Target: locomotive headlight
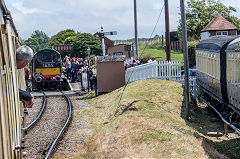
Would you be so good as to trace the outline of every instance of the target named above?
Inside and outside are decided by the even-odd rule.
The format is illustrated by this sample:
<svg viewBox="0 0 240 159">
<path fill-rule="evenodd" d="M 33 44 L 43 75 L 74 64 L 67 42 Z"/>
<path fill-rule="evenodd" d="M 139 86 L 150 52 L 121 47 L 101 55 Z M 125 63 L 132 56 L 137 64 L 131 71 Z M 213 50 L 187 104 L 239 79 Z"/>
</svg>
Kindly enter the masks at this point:
<svg viewBox="0 0 240 159">
<path fill-rule="evenodd" d="M 55 75 L 55 80 L 56 82 L 60 82 L 61 78 L 58 74 L 56 77 Z"/>
<path fill-rule="evenodd" d="M 37 83 L 38 81 L 38 83 L 42 82 L 42 78 L 39 76 L 38 75 L 35 79 Z"/>
</svg>

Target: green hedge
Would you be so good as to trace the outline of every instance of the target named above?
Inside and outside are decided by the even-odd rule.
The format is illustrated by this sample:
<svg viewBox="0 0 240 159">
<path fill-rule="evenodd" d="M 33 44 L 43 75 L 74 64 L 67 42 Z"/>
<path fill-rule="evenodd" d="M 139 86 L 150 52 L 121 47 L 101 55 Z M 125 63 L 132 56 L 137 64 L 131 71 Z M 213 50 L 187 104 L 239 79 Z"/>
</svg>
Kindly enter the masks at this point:
<svg viewBox="0 0 240 159">
<path fill-rule="evenodd" d="M 192 42 L 188 42 L 188 50 L 189 62 L 189 66 L 190 68 L 196 65 L 195 50 L 196 45 L 200 42 L 198 41 L 194 41 Z"/>
</svg>

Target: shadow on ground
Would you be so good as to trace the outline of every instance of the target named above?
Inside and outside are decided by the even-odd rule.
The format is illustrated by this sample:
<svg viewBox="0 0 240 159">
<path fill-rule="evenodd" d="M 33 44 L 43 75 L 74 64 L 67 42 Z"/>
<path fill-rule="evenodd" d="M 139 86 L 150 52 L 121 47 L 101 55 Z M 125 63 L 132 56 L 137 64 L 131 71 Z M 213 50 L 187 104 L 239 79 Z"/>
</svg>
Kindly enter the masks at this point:
<svg viewBox="0 0 240 159">
<path fill-rule="evenodd" d="M 229 128 L 229 133 L 235 136 L 235 137 L 229 137 L 225 136 L 221 137 L 208 137 L 207 134 L 209 132 L 220 132 L 224 133 L 224 127 L 223 123 L 217 115 L 211 108 L 207 107 L 202 103 L 197 103 L 192 97 L 191 100 L 191 116 L 190 120 L 186 120 L 186 110 L 184 100 L 182 104 L 181 115 L 181 117 L 186 121 L 187 125 L 191 127 L 199 133 L 195 133 L 195 137 L 197 138 L 201 138 L 203 140 L 202 145 L 207 155 L 212 159 L 240 159 L 240 138 L 236 137 L 236 135 L 235 135 L 233 130 Z"/>
</svg>

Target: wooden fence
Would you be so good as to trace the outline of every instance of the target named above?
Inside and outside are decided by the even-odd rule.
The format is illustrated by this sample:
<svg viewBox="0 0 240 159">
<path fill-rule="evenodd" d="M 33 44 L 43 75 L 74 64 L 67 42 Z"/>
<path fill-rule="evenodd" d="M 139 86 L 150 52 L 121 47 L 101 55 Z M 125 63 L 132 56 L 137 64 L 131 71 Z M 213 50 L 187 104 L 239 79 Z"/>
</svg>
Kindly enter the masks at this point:
<svg viewBox="0 0 240 159">
<path fill-rule="evenodd" d="M 181 69 L 181 62 L 179 61 L 171 61 L 171 63 L 170 63 L 166 61 L 154 61 L 152 62 L 137 66 L 126 69 L 125 76 L 125 80 L 126 84 L 139 80 L 150 79 L 160 79 L 176 81 L 181 83 L 184 84 L 184 78 L 181 74 L 182 70 Z M 197 95 L 196 77 L 190 77 L 190 87 L 191 91 L 194 95 L 195 98 Z"/>
<path fill-rule="evenodd" d="M 21 140 L 22 136 L 21 135 L 23 109 L 22 105 L 19 99 L 19 88 L 24 89 L 25 85 L 24 72 L 23 70 L 16 70 L 15 51 L 18 44 L 18 35 L 12 21 L 10 16 L 3 1 L 0 0 L 0 7 L 2 15 L 0 13 L 0 19 L 1 23 L 0 28 L 0 72 L 1 76 L 0 77 L 0 159 L 17 159 L 21 158 Z M 9 15 L 3 15 L 7 13 Z M 5 19 L 2 17 L 7 17 Z"/>
<path fill-rule="evenodd" d="M 170 42 L 171 46 L 171 50 L 182 50 L 182 45 L 181 41 L 172 41 Z"/>
</svg>

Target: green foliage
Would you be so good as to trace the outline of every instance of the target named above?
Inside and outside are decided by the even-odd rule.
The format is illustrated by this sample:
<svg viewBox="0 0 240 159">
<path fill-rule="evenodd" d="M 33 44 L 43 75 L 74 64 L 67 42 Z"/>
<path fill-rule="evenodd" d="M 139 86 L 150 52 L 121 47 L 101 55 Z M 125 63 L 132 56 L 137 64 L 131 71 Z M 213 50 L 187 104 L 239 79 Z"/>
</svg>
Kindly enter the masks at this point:
<svg viewBox="0 0 240 159">
<path fill-rule="evenodd" d="M 233 12 L 237 12 L 235 8 L 231 6 L 227 7 L 222 3 L 218 1 L 214 0 L 189 0 L 187 1 L 186 14 L 186 20 L 187 26 L 188 36 L 193 37 L 197 38 L 195 39 L 200 39 L 201 30 L 215 17 L 220 14 L 221 15 L 233 24 L 239 29 L 240 29 L 240 20 L 232 15 Z M 181 33 L 181 24 L 178 28 L 178 32 L 180 36 Z"/>
<path fill-rule="evenodd" d="M 101 55 L 102 51 L 101 45 L 101 41 L 95 36 L 94 36 L 89 33 L 78 33 L 76 37 L 74 39 L 72 45 L 73 43 L 73 56 L 84 57 L 88 56 L 87 55 L 87 50 L 88 46 L 89 46 L 91 50 L 91 54 L 100 55 Z"/>
<path fill-rule="evenodd" d="M 58 34 L 52 36 L 50 41 L 49 43 L 49 47 L 52 47 L 52 45 L 59 44 L 69 44 L 69 41 L 65 42 L 67 38 L 71 37 L 75 37 L 77 33 L 75 33 L 75 31 L 71 29 L 67 29 L 62 31 L 61 31 L 57 33 Z"/>
<path fill-rule="evenodd" d="M 240 145 L 239 147 L 240 143 L 240 140 L 238 139 L 233 139 L 229 141 L 227 141 L 217 142 L 213 143 L 214 147 L 220 152 L 223 154 L 224 154 L 228 157 L 232 159 L 238 159 L 239 157 Z"/>
<path fill-rule="evenodd" d="M 74 36 L 70 36 L 65 39 L 64 44 L 73 44 L 76 38 L 77 34 L 80 34 L 78 33 Z"/>
<path fill-rule="evenodd" d="M 32 48 L 34 52 L 36 52 L 41 49 L 47 48 L 48 46 L 48 42 L 49 44 L 50 39 L 47 34 L 46 35 L 43 31 L 35 30 L 31 35 L 31 37 L 24 41 L 23 40 L 23 44 L 24 44 Z"/>
<path fill-rule="evenodd" d="M 188 45 L 188 52 L 189 62 L 189 66 L 190 68 L 196 65 L 195 50 L 195 48 L 199 41 L 192 41 L 194 42 L 189 42 Z"/>
</svg>

